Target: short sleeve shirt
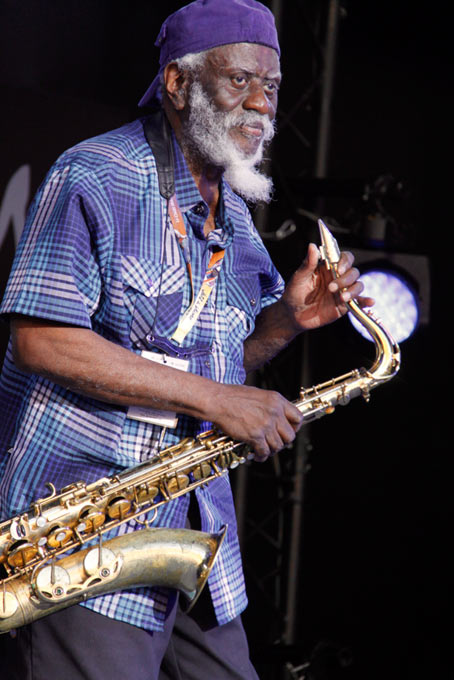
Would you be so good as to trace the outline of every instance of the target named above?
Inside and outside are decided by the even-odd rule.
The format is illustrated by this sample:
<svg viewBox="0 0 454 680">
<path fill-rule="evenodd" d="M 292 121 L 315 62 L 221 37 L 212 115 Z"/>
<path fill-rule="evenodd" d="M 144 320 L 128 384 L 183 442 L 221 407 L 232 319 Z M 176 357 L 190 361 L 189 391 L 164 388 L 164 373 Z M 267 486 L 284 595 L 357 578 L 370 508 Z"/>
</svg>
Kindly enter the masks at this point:
<svg viewBox="0 0 454 680">
<path fill-rule="evenodd" d="M 138 354 L 146 348 L 150 333 L 169 339 L 191 300 L 191 285 L 175 234 L 168 219 L 167 203 L 159 193 L 155 160 L 144 134 L 141 118 L 118 129 L 83 142 L 65 152 L 52 167 L 32 203 L 0 310 L 3 315 L 20 314 L 93 330 L 110 341 Z M 210 425 L 180 414 L 177 427 L 163 432 L 161 427 L 129 418 L 126 409 L 77 394 L 40 376 L 23 374 L 15 365 L 8 347 L 0 380 L 0 406 L 3 416 L 0 426 L 0 504 L 4 520 L 26 509 L 32 501 L 48 495 L 46 484 L 51 481 L 57 489 L 77 481 L 92 482 L 154 458 L 159 449 L 209 429 Z M 205 238 L 203 228 L 208 212 L 175 139 L 175 190 L 188 233 L 195 291 L 200 287 L 213 249 L 226 249 L 213 292 L 182 346 L 199 345 L 207 350 L 190 359 L 189 370 L 219 382 L 238 384 L 244 382 L 243 346 L 261 309 L 279 299 L 284 285 L 255 229 L 247 205 L 222 180 L 220 205 L 215 229 Z M 196 490 L 203 531 L 215 532 L 228 525 L 227 534 L 208 581 L 213 604 L 219 625 L 241 613 L 247 603 L 237 535 L 234 508 L 228 476 L 222 476 Z M 175 595 L 166 588 L 144 587 L 102 595 L 84 604 L 99 613 L 151 630 L 162 630 L 169 599 Z M 189 499 L 187 494 L 160 506 L 153 526 L 185 527 Z M 117 533 L 125 533 L 141 527 L 132 522 L 121 525 Z"/>
</svg>

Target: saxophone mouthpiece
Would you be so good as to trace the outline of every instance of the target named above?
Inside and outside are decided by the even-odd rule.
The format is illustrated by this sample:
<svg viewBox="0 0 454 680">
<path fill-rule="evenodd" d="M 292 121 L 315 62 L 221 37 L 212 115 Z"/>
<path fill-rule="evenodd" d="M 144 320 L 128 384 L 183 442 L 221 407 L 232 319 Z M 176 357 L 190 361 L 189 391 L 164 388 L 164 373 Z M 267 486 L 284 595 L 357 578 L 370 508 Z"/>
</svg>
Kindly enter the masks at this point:
<svg viewBox="0 0 454 680">
<path fill-rule="evenodd" d="M 320 232 L 321 245 L 319 248 L 321 260 L 325 262 L 328 267 L 339 262 L 340 258 L 340 250 L 337 241 L 325 224 L 322 219 L 318 219 L 319 232 Z"/>
</svg>

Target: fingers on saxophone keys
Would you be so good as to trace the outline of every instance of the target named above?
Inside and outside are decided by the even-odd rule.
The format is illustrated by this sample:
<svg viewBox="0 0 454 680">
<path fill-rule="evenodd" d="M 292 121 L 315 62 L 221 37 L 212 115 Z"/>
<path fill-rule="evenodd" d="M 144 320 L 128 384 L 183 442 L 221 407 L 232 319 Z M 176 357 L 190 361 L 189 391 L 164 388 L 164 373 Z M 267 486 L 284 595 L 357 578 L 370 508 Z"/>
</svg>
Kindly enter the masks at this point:
<svg viewBox="0 0 454 680">
<path fill-rule="evenodd" d="M 255 462 L 260 462 L 260 463 L 264 462 L 271 456 L 275 454 L 277 450 L 273 444 L 266 439 L 265 439 L 262 444 L 254 447 L 254 458 Z"/>
<path fill-rule="evenodd" d="M 354 284 L 342 291 L 341 289 L 340 296 L 343 302 L 347 302 L 352 299 L 356 299 L 361 293 L 364 289 L 363 283 L 357 280 Z"/>
<path fill-rule="evenodd" d="M 348 270 L 352 268 L 354 261 L 354 255 L 348 251 L 343 251 L 341 255 L 338 265 L 338 274 L 341 278 Z"/>
<path fill-rule="evenodd" d="M 288 407 L 285 414 L 288 421 L 290 425 L 294 432 L 293 437 L 291 432 L 290 435 L 292 437 L 292 442 L 294 437 L 294 433 L 298 432 L 303 423 L 303 415 L 299 409 L 292 403 L 288 402 Z"/>
<path fill-rule="evenodd" d="M 274 455 L 285 448 L 291 445 L 295 438 L 297 430 L 291 425 L 288 423 L 281 426 L 281 430 L 268 434 L 261 445 L 254 447 L 254 460 L 257 462 L 265 462 L 269 457 Z"/>
<path fill-rule="evenodd" d="M 328 287 L 331 293 L 338 293 L 341 300 L 345 302 L 358 297 L 364 289 L 364 286 L 362 282 L 358 280 L 360 273 L 358 269 L 352 268 L 347 271 L 344 275 L 330 282 Z"/>
<path fill-rule="evenodd" d="M 358 303 L 361 308 L 366 308 L 371 307 L 375 305 L 375 300 L 374 298 L 366 297 L 358 297 L 357 300 Z"/>
<path fill-rule="evenodd" d="M 266 441 L 267 440 L 263 440 L 263 443 L 253 445 L 253 460 L 256 462 L 262 463 L 266 461 L 271 454 L 271 450 Z"/>
</svg>

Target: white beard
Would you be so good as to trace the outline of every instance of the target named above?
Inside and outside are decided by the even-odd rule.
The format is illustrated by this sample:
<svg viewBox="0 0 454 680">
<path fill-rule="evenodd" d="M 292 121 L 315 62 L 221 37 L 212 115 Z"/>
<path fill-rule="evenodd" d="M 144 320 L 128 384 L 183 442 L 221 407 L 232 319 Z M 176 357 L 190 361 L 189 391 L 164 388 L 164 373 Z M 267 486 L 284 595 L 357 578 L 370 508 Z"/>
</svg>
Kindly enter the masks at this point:
<svg viewBox="0 0 454 680">
<path fill-rule="evenodd" d="M 223 169 L 225 177 L 232 189 L 246 200 L 254 203 L 270 201 L 273 187 L 272 180 L 259 172 L 256 167 L 262 161 L 264 145 L 274 136 L 274 126 L 268 117 L 253 111 L 245 111 L 239 114 L 217 110 L 209 99 L 199 82 L 195 81 L 191 87 L 189 97 L 190 111 L 188 121 L 184 123 L 183 136 L 183 143 L 190 155 Z M 264 134 L 256 153 L 247 157 L 236 145 L 229 134 L 231 128 L 243 124 L 253 124 L 258 121 L 264 128 Z"/>
</svg>

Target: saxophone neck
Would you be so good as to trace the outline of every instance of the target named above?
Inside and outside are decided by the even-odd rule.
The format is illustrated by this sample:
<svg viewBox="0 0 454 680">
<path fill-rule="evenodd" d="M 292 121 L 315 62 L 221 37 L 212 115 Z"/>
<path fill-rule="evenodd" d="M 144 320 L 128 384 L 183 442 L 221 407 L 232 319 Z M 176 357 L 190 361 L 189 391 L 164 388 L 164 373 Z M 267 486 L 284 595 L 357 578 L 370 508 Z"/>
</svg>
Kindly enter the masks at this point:
<svg viewBox="0 0 454 680">
<path fill-rule="evenodd" d="M 390 379 L 398 372 L 400 365 L 400 347 L 380 320 L 376 319 L 372 312 L 363 310 L 356 301 L 351 300 L 346 303 L 350 312 L 369 333 L 375 345 L 376 353 L 375 360 L 368 372 L 377 381 Z M 323 221 L 319 218 L 318 223 L 321 241 L 320 252 L 321 259 L 335 279 L 338 275 L 337 267 L 341 256 L 339 247 L 336 240 Z"/>
<path fill-rule="evenodd" d="M 388 329 L 375 317 L 371 311 L 365 311 L 354 301 L 350 301 L 346 304 L 352 314 L 369 333 L 375 345 L 375 360 L 368 372 L 377 380 L 388 380 L 395 376 L 400 367 L 400 359 L 401 355 L 399 346 L 392 336 Z"/>
</svg>

